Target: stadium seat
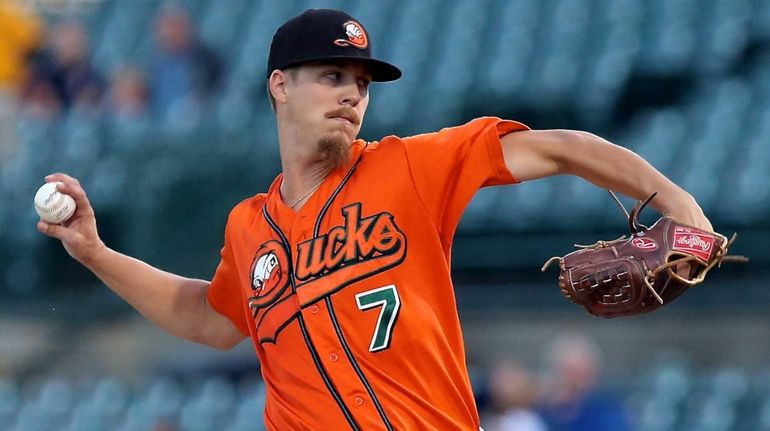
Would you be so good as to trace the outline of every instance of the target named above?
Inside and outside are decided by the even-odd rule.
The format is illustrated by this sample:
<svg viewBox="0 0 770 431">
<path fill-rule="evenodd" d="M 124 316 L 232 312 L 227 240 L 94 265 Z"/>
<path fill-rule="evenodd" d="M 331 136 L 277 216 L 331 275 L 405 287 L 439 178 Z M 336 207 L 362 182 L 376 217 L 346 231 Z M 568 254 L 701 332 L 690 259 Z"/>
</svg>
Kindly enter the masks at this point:
<svg viewBox="0 0 770 431">
<path fill-rule="evenodd" d="M 15 383 L 8 379 L 4 378 L 0 378 L 0 428 L 5 429 L 10 429 L 16 418 L 15 417 L 18 410 L 19 400 L 18 388 L 16 387 Z"/>
<path fill-rule="evenodd" d="M 763 0 L 752 0 L 752 6 L 751 23 L 749 27 L 753 37 L 763 42 L 766 42 L 770 40 L 770 4 Z"/>
<path fill-rule="evenodd" d="M 547 208 L 553 198 L 552 194 L 555 187 L 553 179 L 548 181 L 539 181 L 504 187 L 500 193 L 497 206 L 492 215 L 491 220 L 493 224 L 503 230 L 516 232 L 531 229 L 545 229 L 550 230 L 553 226 L 550 220 L 544 220 L 542 216 L 551 213 Z"/>
<path fill-rule="evenodd" d="M 245 13 L 248 19 L 242 32 L 244 37 L 236 46 L 242 46 L 231 68 L 231 82 L 236 82 L 253 91 L 259 88 L 264 88 L 267 59 L 271 40 L 276 24 L 289 18 L 296 12 L 291 1 L 274 2 L 262 1 Z"/>
<path fill-rule="evenodd" d="M 223 132 L 228 133 L 237 132 L 238 134 L 247 133 L 252 129 L 255 106 L 255 101 L 249 98 L 249 92 L 247 88 L 238 88 L 236 87 L 220 96 L 216 104 L 216 122 Z M 268 102 L 266 98 L 260 101 L 266 106 Z"/>
<path fill-rule="evenodd" d="M 92 38 L 94 42 L 92 62 L 97 69 L 108 76 L 120 65 L 128 59 L 134 62 L 146 62 L 148 56 L 153 35 L 152 29 L 153 17 L 160 2 L 143 0 L 128 2 L 104 2 L 102 7 L 109 8 L 101 33 L 96 35 Z"/>
<path fill-rule="evenodd" d="M 485 45 L 490 51 L 489 57 L 482 57 L 482 66 L 478 72 L 481 77 L 473 86 L 481 90 L 479 97 L 503 98 L 500 96 L 518 97 L 518 91 L 523 85 L 528 75 L 531 58 L 535 53 L 535 41 L 540 3 L 532 0 L 516 0 L 514 1 L 499 1 L 494 8 L 498 12 L 488 19 L 494 31 L 486 34 Z"/>
<path fill-rule="evenodd" d="M 182 429 L 193 431 L 205 431 L 213 429 L 222 429 L 232 421 L 235 403 L 235 393 L 231 384 L 222 378 L 211 377 L 204 380 L 198 390 L 187 399 L 180 413 L 180 422 Z"/>
<path fill-rule="evenodd" d="M 689 400 L 691 405 L 685 411 L 685 415 L 680 429 L 684 431 L 731 431 L 736 421 L 736 414 L 733 405 L 718 397 L 710 396 L 701 399 L 697 397 Z"/>
<path fill-rule="evenodd" d="M 709 75 L 720 73 L 733 66 L 742 53 L 749 39 L 749 30 L 750 6 L 748 0 L 726 2 L 716 1 L 708 2 L 701 10 L 698 18 L 697 39 L 697 54 L 694 58 L 693 70 L 700 74 Z"/>
<path fill-rule="evenodd" d="M 237 0 L 224 3 L 216 1 L 211 1 L 205 6 L 205 10 L 201 15 L 199 36 L 208 46 L 214 49 L 226 62 L 230 62 L 234 57 L 236 48 L 242 45 L 241 37 L 243 33 L 242 27 L 245 20 L 250 14 L 253 1 L 243 0 Z"/>
<path fill-rule="evenodd" d="M 677 425 L 680 417 L 680 413 L 675 406 L 649 398 L 642 405 L 638 414 L 639 431 L 673 431 L 678 430 Z"/>
<path fill-rule="evenodd" d="M 43 431 L 57 428 L 61 424 L 67 424 L 74 400 L 72 388 L 69 381 L 61 378 L 50 378 L 42 381 L 34 390 L 35 395 L 24 402 L 19 409 L 16 425 L 16 431 Z"/>
</svg>

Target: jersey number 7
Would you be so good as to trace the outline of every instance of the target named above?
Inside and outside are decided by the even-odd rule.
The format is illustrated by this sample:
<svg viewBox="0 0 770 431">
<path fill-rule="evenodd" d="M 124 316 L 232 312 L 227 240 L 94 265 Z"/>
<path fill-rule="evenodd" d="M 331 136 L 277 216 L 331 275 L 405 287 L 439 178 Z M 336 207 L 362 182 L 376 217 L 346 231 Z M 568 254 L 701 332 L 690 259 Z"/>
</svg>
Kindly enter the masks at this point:
<svg viewBox="0 0 770 431">
<path fill-rule="evenodd" d="M 357 305 L 360 310 L 367 310 L 381 306 L 381 308 L 377 323 L 369 348 L 369 352 L 376 352 L 389 348 L 393 332 L 400 308 L 401 302 L 395 285 L 391 284 L 386 286 L 360 293 L 355 295 Z"/>
</svg>

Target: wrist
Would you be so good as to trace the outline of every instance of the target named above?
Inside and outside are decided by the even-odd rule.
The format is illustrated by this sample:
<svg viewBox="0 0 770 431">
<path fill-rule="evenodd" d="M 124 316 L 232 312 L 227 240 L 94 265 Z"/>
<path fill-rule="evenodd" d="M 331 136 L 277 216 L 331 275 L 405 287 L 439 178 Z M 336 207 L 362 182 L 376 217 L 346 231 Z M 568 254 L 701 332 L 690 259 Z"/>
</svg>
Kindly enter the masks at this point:
<svg viewBox="0 0 770 431">
<path fill-rule="evenodd" d="M 701 208 L 692 195 L 683 191 L 683 195 L 669 201 L 662 209 L 663 214 L 672 218 L 683 224 L 689 225 L 701 229 L 708 231 L 713 231 L 713 227 Z"/>
<path fill-rule="evenodd" d="M 653 201 L 652 204 L 661 214 L 673 217 L 675 218 L 684 214 L 692 214 L 695 208 L 700 213 L 700 208 L 692 195 L 682 189 L 678 189 L 658 194 Z"/>
<path fill-rule="evenodd" d="M 89 251 L 82 256 L 79 260 L 81 264 L 92 270 L 93 270 L 99 267 L 101 262 L 102 262 L 108 257 L 110 250 L 104 243 L 104 242 L 98 239 L 95 245 L 91 246 Z"/>
</svg>

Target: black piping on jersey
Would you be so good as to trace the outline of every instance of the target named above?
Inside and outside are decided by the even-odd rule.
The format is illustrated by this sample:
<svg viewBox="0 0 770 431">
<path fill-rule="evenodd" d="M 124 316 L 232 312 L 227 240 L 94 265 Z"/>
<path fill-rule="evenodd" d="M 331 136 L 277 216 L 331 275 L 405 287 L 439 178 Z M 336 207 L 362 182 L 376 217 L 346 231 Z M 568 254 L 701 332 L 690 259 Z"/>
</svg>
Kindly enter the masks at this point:
<svg viewBox="0 0 770 431">
<path fill-rule="evenodd" d="M 354 281 L 349 281 L 325 296 L 325 301 L 331 321 L 340 342 L 347 357 L 359 379 L 366 389 L 376 408 L 384 424 L 389 431 L 393 431 L 393 428 L 388 418 L 371 385 L 368 381 L 352 353 L 346 340 L 336 317 L 331 299 L 331 293 L 338 291 L 342 287 L 350 284 Z M 368 144 L 367 142 L 358 158 L 327 201 L 320 212 L 316 221 L 313 233 L 313 238 L 318 237 L 321 223 L 326 213 L 335 199 L 352 176 L 363 157 L 364 152 Z M 367 273 L 367 277 L 373 275 Z M 292 276 L 292 283 L 294 281 Z"/>
<path fill-rule="evenodd" d="M 352 429 L 356 431 L 360 431 L 360 427 L 356 422 L 348 408 L 345 404 L 320 360 L 318 353 L 310 338 L 305 325 L 303 316 L 300 313 L 297 317 L 304 340 L 319 374 L 320 374 L 327 388 L 337 404 Z M 289 268 L 289 277 L 293 291 L 296 292 L 296 286 L 294 280 L 294 274 L 291 250 L 288 240 L 269 214 L 265 203 L 263 206 L 263 215 L 270 226 L 280 238 L 284 248 L 287 253 Z"/>
<path fill-rule="evenodd" d="M 318 236 L 321 222 L 332 203 L 349 179 L 352 176 L 363 157 L 364 152 L 369 144 L 367 141 L 358 158 L 345 176 L 330 197 L 329 197 L 319 213 L 316 222 L 313 233 L 314 238 Z"/>
<path fill-rule="evenodd" d="M 289 284 L 288 282 L 287 285 L 280 289 L 280 291 L 274 294 L 274 298 L 269 301 L 259 305 L 249 305 L 253 312 L 253 317 L 256 317 L 257 312 L 262 309 L 270 307 L 280 302 L 285 291 L 288 288 Z M 254 296 L 247 298 L 250 300 L 259 298 Z"/>
<path fill-rule="evenodd" d="M 393 428 L 386 414 L 373 389 L 365 377 L 353 355 L 345 339 L 337 320 L 333 307 L 330 295 L 325 297 L 325 301 L 331 321 L 347 357 L 372 400 L 384 424 L 389 431 L 393 431 Z"/>
<path fill-rule="evenodd" d="M 299 310 L 295 313 L 276 329 L 274 334 L 270 337 L 265 337 L 258 340 L 260 344 L 265 343 L 271 343 L 275 344 L 279 334 L 284 329 L 296 318 L 302 313 Z M 292 298 L 292 296 L 288 295 L 271 305 L 272 306 L 264 311 L 262 315 L 256 325 L 257 329 L 261 325 L 262 321 L 267 315 L 272 307 L 278 305 L 283 302 Z M 256 317 L 256 311 L 253 316 Z"/>
</svg>

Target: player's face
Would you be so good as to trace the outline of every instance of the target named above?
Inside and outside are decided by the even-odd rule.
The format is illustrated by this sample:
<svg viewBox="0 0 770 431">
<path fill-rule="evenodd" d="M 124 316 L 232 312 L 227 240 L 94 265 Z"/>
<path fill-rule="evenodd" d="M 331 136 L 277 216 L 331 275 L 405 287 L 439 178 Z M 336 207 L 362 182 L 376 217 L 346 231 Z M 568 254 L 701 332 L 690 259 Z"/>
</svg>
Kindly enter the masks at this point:
<svg viewBox="0 0 770 431">
<path fill-rule="evenodd" d="M 367 67 L 361 62 L 334 62 L 312 63 L 296 68 L 287 84 L 287 102 L 288 114 L 303 139 L 316 142 L 321 155 L 335 165 L 347 159 L 352 141 L 357 137 L 369 102 L 368 86 L 371 80 L 371 75 Z"/>
</svg>

